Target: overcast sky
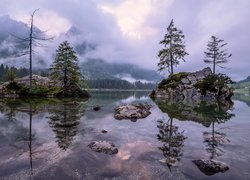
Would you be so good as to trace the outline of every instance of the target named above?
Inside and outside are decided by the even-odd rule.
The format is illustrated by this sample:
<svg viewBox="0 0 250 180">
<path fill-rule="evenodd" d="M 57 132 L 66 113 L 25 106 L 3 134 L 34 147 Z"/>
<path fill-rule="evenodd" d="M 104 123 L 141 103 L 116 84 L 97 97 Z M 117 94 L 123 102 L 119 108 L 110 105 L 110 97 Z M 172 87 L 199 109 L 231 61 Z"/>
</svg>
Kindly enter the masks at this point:
<svg viewBox="0 0 250 180">
<path fill-rule="evenodd" d="M 187 50 L 190 55 L 186 57 L 186 62 L 181 63 L 174 71 L 194 71 L 210 65 L 203 63 L 204 53 L 207 43 L 212 35 L 217 36 L 227 42 L 229 51 L 233 54 L 225 69 L 218 69 L 218 72 L 227 73 L 235 80 L 243 79 L 250 74 L 250 60 L 249 56 L 250 52 L 250 0 L 156 0 L 0 0 L 1 4 L 0 9 L 0 15 L 8 15 L 12 18 L 27 23 L 29 22 L 29 13 L 38 8 L 40 9 L 35 17 L 35 25 L 43 30 L 47 30 L 50 35 L 57 36 L 66 31 L 73 25 L 81 30 L 83 34 L 81 38 L 77 37 L 77 41 L 86 41 L 98 45 L 96 50 L 88 53 L 83 57 L 101 58 L 111 62 L 125 62 L 137 64 L 149 69 L 157 69 L 156 65 L 158 61 L 157 54 L 160 48 L 159 41 L 163 38 L 167 26 L 173 17 L 176 27 L 184 31 Z M 76 44 L 76 39 L 72 40 Z"/>
</svg>

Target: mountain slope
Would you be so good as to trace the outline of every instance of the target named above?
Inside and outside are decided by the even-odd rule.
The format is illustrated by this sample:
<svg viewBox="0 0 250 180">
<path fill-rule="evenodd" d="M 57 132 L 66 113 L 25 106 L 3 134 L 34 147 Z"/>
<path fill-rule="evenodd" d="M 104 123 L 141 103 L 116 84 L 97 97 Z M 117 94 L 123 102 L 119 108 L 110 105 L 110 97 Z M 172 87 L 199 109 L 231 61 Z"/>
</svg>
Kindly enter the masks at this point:
<svg viewBox="0 0 250 180">
<path fill-rule="evenodd" d="M 80 69 L 87 79 L 121 79 L 126 80 L 132 82 L 136 82 L 134 81 L 139 80 L 143 82 L 157 82 L 164 78 L 155 71 L 143 69 L 135 65 L 129 64 L 108 63 L 102 60 L 93 59 L 89 59 L 85 62 L 80 64 Z"/>
<path fill-rule="evenodd" d="M 20 39 L 25 39 L 29 37 L 30 29 L 25 23 L 17 21 L 12 19 L 7 15 L 3 16 L 0 16 L 0 26 L 1 24 L 0 33 L 0 59 L 4 59 L 10 57 L 14 57 L 18 54 L 22 54 L 25 49 L 26 51 L 29 45 L 28 42 Z M 40 29 L 34 26 L 33 29 L 33 36 L 39 37 L 38 36 L 42 37 L 44 36 Z"/>
</svg>

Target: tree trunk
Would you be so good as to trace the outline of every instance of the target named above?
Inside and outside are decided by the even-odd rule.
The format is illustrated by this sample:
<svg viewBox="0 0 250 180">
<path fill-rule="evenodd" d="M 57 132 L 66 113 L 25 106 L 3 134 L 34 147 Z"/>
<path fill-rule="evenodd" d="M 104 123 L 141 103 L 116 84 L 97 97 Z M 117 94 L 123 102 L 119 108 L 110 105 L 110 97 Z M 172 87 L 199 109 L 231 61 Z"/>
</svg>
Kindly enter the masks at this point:
<svg viewBox="0 0 250 180">
<path fill-rule="evenodd" d="M 66 87 L 67 83 L 68 79 L 67 81 L 67 67 L 65 65 L 64 72 L 64 87 Z"/>
<path fill-rule="evenodd" d="M 172 48 L 172 36 L 171 34 L 170 41 L 170 63 L 171 71 L 170 73 L 172 76 L 173 72 L 173 61 Z"/>
<path fill-rule="evenodd" d="M 32 47 L 33 33 L 33 17 L 34 13 L 31 17 L 31 23 L 30 30 L 29 45 L 29 53 L 30 59 L 29 57 L 30 63 L 30 75 L 29 73 L 30 78 L 29 76 L 30 82 L 29 81 L 30 85 L 30 91 L 32 87 Z"/>
<path fill-rule="evenodd" d="M 215 68 L 216 62 L 215 49 L 214 51 L 213 64 L 213 74 L 215 74 Z"/>
</svg>

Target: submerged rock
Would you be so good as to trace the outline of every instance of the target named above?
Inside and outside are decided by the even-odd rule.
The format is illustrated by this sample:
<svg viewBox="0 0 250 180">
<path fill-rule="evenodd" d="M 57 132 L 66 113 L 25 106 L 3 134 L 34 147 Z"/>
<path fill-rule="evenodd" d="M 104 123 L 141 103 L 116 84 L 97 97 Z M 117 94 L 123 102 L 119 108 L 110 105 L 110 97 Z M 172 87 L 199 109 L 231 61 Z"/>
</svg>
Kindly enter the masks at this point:
<svg viewBox="0 0 250 180">
<path fill-rule="evenodd" d="M 147 104 L 143 104 L 139 103 L 140 104 L 131 104 L 133 105 L 128 104 L 122 105 L 118 107 L 115 109 L 115 113 L 114 117 L 119 120 L 126 119 L 136 120 L 141 118 L 145 118 L 152 113 L 150 111 L 151 106 Z"/>
<path fill-rule="evenodd" d="M 94 106 L 93 109 L 94 111 L 98 111 L 102 108 L 99 106 Z"/>
<path fill-rule="evenodd" d="M 101 132 L 103 133 L 107 133 L 108 131 L 104 129 L 103 128 Z"/>
<path fill-rule="evenodd" d="M 96 152 L 101 152 L 103 153 L 112 155 L 113 154 L 117 154 L 118 152 L 118 150 L 113 143 L 106 141 L 93 141 L 95 142 L 91 142 L 88 146 L 91 149 Z"/>
<path fill-rule="evenodd" d="M 204 174 L 209 175 L 213 175 L 220 172 L 224 172 L 228 170 L 229 170 L 229 166 L 226 164 L 222 162 L 210 159 L 201 159 L 197 160 L 194 160 L 193 162 Z"/>
<path fill-rule="evenodd" d="M 226 144 L 230 143 L 230 140 L 225 137 L 227 136 L 223 133 L 222 133 L 215 131 L 214 134 L 211 132 L 205 132 L 203 133 L 204 141 L 208 143 L 208 144 L 212 144 L 216 145 L 221 144 Z"/>
</svg>

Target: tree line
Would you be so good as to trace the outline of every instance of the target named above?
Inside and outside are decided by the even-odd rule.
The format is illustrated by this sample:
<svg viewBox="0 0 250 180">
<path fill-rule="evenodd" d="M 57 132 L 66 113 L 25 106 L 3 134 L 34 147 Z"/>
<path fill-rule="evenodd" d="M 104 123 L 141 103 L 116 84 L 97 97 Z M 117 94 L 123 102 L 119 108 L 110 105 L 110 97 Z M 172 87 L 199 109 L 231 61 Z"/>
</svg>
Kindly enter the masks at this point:
<svg viewBox="0 0 250 180">
<path fill-rule="evenodd" d="M 27 76 L 29 73 L 29 69 L 23 67 L 17 68 L 13 66 L 10 67 L 6 65 L 1 64 L 0 67 L 0 82 L 5 82 L 10 80 L 11 78 L 10 76 L 23 77 Z"/>
<path fill-rule="evenodd" d="M 89 88 L 94 89 L 143 89 L 145 90 L 154 89 L 156 85 L 155 83 L 144 83 L 140 81 L 137 81 L 133 83 L 129 82 L 125 80 L 104 79 L 101 79 L 97 80 L 87 80 L 87 85 L 88 83 Z"/>
</svg>

